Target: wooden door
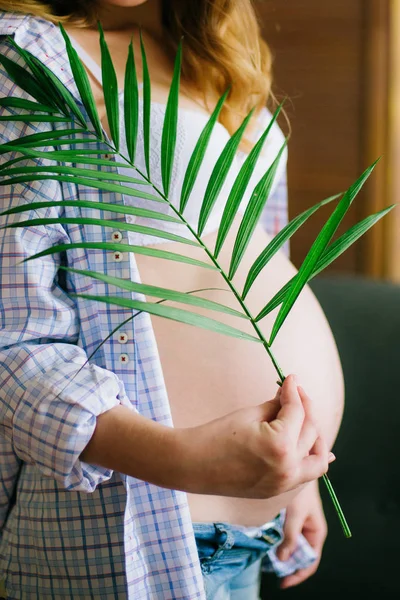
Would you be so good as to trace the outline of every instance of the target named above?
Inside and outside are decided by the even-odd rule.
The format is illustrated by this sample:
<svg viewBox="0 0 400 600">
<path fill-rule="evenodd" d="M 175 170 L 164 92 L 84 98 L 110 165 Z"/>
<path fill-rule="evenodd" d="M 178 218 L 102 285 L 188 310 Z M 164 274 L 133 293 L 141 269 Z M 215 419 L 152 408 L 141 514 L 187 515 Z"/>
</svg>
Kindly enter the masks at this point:
<svg viewBox="0 0 400 600">
<path fill-rule="evenodd" d="M 264 34 L 274 54 L 275 91 L 279 98 L 288 97 L 286 105 L 292 131 L 289 147 L 289 166 L 290 214 L 293 216 L 326 197 L 345 190 L 375 158 L 387 150 L 389 53 L 389 29 L 391 0 L 336 0 L 332 2 L 317 0 L 266 0 L 257 3 Z M 365 240 L 350 248 L 330 269 L 350 273 L 361 272 L 382 276 L 384 269 L 384 226 L 379 226 Z M 377 168 L 371 181 L 352 207 L 340 231 L 350 226 L 367 214 L 388 204 L 388 157 Z M 329 208 L 321 210 L 296 236 L 291 243 L 293 261 L 298 267 L 329 213 Z"/>
</svg>

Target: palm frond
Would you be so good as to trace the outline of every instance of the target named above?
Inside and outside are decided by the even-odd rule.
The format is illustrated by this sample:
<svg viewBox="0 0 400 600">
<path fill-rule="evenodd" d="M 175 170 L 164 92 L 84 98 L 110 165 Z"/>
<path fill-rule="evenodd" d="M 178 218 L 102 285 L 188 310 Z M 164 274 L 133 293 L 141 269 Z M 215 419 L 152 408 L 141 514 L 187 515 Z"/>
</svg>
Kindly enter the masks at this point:
<svg viewBox="0 0 400 600">
<path fill-rule="evenodd" d="M 65 269 L 106 283 L 128 291 L 162 298 L 157 303 L 115 296 L 73 295 L 85 299 L 111 304 L 192 325 L 236 338 L 262 343 L 283 382 L 284 376 L 270 347 L 302 290 L 309 280 L 334 260 L 381 218 L 394 207 L 388 208 L 358 223 L 330 245 L 331 239 L 360 189 L 373 170 L 375 163 L 345 193 L 313 244 L 297 275 L 283 287 L 255 318 L 245 303 L 246 296 L 262 270 L 278 251 L 318 209 L 337 197 L 328 198 L 295 218 L 269 243 L 249 269 L 242 294 L 236 289 L 234 279 L 268 198 L 284 146 L 250 194 L 250 198 L 241 221 L 233 248 L 228 272 L 220 265 L 219 256 L 244 197 L 265 143 L 282 108 L 282 103 L 276 110 L 268 126 L 258 140 L 242 165 L 229 192 L 217 232 L 215 248 L 209 248 L 201 238 L 212 210 L 226 180 L 246 128 L 255 111 L 250 112 L 222 150 L 208 179 L 197 224 L 189 224 L 185 218 L 184 212 L 204 160 L 215 125 L 228 96 L 229 90 L 221 97 L 203 130 L 194 149 L 184 176 L 179 207 L 169 199 L 177 133 L 179 93 L 182 53 L 181 44 L 177 52 L 162 133 L 161 172 L 163 192 L 154 184 L 150 170 L 151 85 L 143 38 L 139 35 L 143 68 L 143 138 L 146 175 L 135 165 L 139 123 L 139 98 L 137 74 L 132 43 L 129 48 L 125 74 L 124 110 L 127 157 L 120 152 L 119 99 L 117 77 L 102 29 L 99 23 L 104 97 L 112 141 L 104 135 L 86 72 L 70 41 L 66 32 L 62 29 L 73 74 L 93 131 L 89 127 L 74 98 L 53 73 L 28 52 L 13 44 L 30 69 L 29 71 L 5 57 L 0 57 L 0 62 L 12 78 L 33 100 L 5 98 L 0 100 L 2 108 L 27 110 L 29 114 L 1 116 L 0 120 L 17 120 L 24 122 L 64 123 L 64 128 L 25 136 L 0 146 L 0 154 L 11 153 L 12 157 L 0 166 L 1 186 L 34 181 L 55 180 L 161 203 L 168 207 L 170 214 L 154 210 L 91 201 L 35 202 L 25 207 L 18 206 L 3 212 L 2 216 L 20 213 L 25 209 L 39 211 L 45 208 L 59 209 L 61 205 L 116 213 L 172 222 L 186 227 L 193 239 L 173 234 L 161 229 L 100 218 L 66 217 L 29 219 L 4 225 L 10 228 L 57 224 L 64 225 L 93 225 L 116 228 L 194 246 L 204 251 L 207 262 L 176 253 L 144 246 L 108 242 L 86 242 L 56 245 L 24 260 L 32 260 L 76 248 L 131 252 L 217 271 L 238 304 L 238 310 L 185 292 L 133 282 L 88 270 Z M 254 336 L 198 313 L 164 305 L 169 300 L 246 319 L 254 329 Z M 268 343 L 264 337 L 257 322 L 282 303 Z M 97 144 L 120 161 L 108 161 L 100 157 L 105 150 L 79 149 L 79 144 Z M 55 161 L 64 165 L 14 166 L 27 159 Z M 119 175 L 118 168 L 132 168 L 141 178 Z M 154 193 L 147 193 L 134 187 L 148 185 Z M 57 148 L 41 152 L 39 148 Z M 346 533 L 346 524 L 339 515 Z"/>
</svg>

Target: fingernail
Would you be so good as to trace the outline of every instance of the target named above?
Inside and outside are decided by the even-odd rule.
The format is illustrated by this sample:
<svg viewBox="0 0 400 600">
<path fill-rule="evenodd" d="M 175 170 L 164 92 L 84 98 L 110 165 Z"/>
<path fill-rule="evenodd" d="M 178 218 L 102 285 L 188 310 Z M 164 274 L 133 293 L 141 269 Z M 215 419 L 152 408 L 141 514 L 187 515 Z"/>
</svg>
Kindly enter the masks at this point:
<svg viewBox="0 0 400 600">
<path fill-rule="evenodd" d="M 331 452 L 330 451 L 328 458 L 328 463 L 331 463 L 336 460 L 336 456 Z"/>
</svg>

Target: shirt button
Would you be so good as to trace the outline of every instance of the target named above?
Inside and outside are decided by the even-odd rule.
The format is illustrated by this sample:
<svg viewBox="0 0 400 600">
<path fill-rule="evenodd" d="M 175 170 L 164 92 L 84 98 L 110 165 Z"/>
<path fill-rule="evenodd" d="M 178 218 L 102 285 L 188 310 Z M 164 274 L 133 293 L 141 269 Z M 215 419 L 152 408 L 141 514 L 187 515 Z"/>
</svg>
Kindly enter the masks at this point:
<svg viewBox="0 0 400 600">
<path fill-rule="evenodd" d="M 118 335 L 118 339 L 119 343 L 124 344 L 126 344 L 128 341 L 128 335 L 125 333 L 121 333 Z"/>
<path fill-rule="evenodd" d="M 114 231 L 112 234 L 111 238 L 113 242 L 120 242 L 122 239 L 122 233 L 118 231 Z"/>
<path fill-rule="evenodd" d="M 122 364 L 127 364 L 129 361 L 129 357 L 128 355 L 123 353 L 119 357 L 119 362 Z"/>
<path fill-rule="evenodd" d="M 122 253 L 117 251 L 116 253 L 115 251 L 113 256 L 115 261 L 118 262 L 122 261 L 123 259 L 123 255 Z"/>
</svg>

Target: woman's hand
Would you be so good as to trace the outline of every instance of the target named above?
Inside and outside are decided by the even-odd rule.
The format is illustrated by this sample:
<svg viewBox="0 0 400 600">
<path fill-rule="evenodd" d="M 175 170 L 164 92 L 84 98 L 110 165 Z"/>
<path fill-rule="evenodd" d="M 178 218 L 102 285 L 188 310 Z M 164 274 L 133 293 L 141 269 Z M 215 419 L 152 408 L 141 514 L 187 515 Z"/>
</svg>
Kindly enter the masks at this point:
<svg viewBox="0 0 400 600">
<path fill-rule="evenodd" d="M 258 406 L 242 409 L 200 426 L 176 431 L 178 443 L 175 465 L 181 470 L 182 489 L 194 493 L 246 498 L 265 499 L 293 490 L 322 476 L 328 469 L 328 464 L 335 458 L 329 455 L 327 444 L 321 436 L 315 423 L 311 402 L 298 386 L 295 377 L 288 376 L 275 399 Z"/>
<path fill-rule="evenodd" d="M 327 534 L 327 526 L 319 493 L 317 482 L 312 482 L 305 487 L 295 498 L 287 508 L 286 517 L 284 528 L 285 539 L 279 547 L 277 554 L 278 558 L 283 561 L 287 560 L 296 549 L 298 536 L 302 533 L 315 551 L 318 556 L 317 560 L 308 568 L 300 570 L 293 574 L 282 579 L 280 589 L 285 589 L 297 585 L 310 577 L 317 571 L 321 558 L 322 550 Z"/>
</svg>

